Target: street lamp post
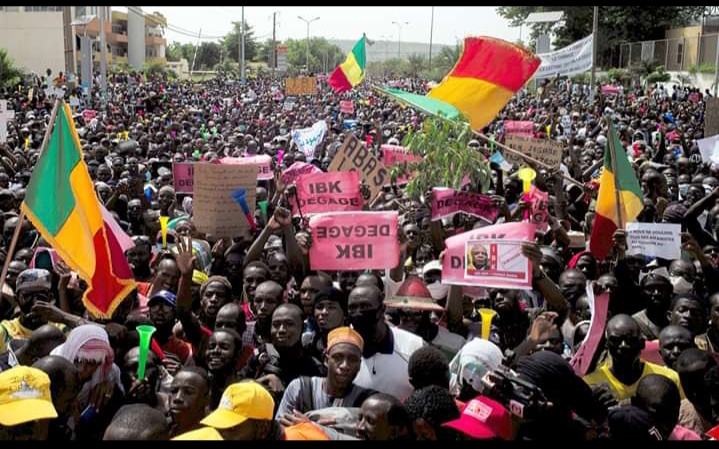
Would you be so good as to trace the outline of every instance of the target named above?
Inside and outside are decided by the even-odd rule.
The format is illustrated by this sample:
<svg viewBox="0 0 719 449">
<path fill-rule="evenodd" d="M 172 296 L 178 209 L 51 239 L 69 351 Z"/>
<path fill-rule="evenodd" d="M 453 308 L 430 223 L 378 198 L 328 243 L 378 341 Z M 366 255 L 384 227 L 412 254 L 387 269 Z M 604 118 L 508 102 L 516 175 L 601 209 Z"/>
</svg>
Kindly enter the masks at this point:
<svg viewBox="0 0 719 449">
<path fill-rule="evenodd" d="M 409 25 L 409 22 L 399 22 L 393 21 L 392 23 L 398 26 L 398 58 L 401 59 L 401 29 L 402 25 Z"/>
<path fill-rule="evenodd" d="M 302 17 L 303 16 L 298 16 L 298 18 L 306 23 L 307 27 L 307 38 L 306 61 L 306 66 L 308 73 L 309 71 L 309 65 L 310 45 L 310 24 L 315 21 L 320 19 L 320 17 L 316 17 L 310 20 L 308 20 Z"/>
</svg>

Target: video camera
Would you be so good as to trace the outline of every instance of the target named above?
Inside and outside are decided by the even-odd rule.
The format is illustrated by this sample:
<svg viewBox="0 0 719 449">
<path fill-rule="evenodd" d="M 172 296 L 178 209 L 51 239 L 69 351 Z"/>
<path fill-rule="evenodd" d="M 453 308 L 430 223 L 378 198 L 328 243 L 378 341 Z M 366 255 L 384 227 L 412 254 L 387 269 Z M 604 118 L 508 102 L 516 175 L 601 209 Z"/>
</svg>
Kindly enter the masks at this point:
<svg viewBox="0 0 719 449">
<path fill-rule="evenodd" d="M 548 401 L 541 389 L 533 383 L 519 377 L 517 373 L 510 368 L 506 357 L 502 365 L 493 371 L 488 372 L 482 379 L 485 395 L 492 398 L 505 406 L 512 414 L 521 419 L 531 420 L 536 419 L 552 408 L 552 403 Z M 513 358 L 511 353 L 509 359 Z"/>
</svg>

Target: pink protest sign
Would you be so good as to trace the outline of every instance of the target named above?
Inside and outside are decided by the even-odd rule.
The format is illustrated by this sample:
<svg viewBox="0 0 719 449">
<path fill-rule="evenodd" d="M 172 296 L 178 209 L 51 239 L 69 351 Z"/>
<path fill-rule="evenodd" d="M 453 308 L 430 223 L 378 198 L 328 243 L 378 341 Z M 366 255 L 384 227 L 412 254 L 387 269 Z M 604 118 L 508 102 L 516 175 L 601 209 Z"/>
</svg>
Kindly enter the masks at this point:
<svg viewBox="0 0 719 449">
<path fill-rule="evenodd" d="M 588 334 L 580 347 L 570 362 L 570 364 L 573 368 L 576 375 L 582 377 L 588 374 L 592 369 L 592 362 L 600 346 L 608 316 L 608 312 L 609 294 L 605 292 L 600 295 L 595 297 L 591 323 Z"/>
<path fill-rule="evenodd" d="M 89 122 L 91 120 L 96 117 L 98 111 L 94 110 L 84 109 L 81 114 L 85 122 Z"/>
<path fill-rule="evenodd" d="M 518 289 L 531 289 L 532 284 L 531 273 L 531 262 L 527 261 L 522 270 L 526 275 L 519 277 L 504 277 L 496 274 L 477 276 L 475 272 L 467 276 L 465 267 L 467 258 L 467 243 L 471 241 L 476 248 L 481 244 L 486 248 L 490 248 L 488 255 L 494 254 L 501 266 L 510 266 L 513 258 L 518 260 L 527 259 L 519 253 L 518 242 L 526 240 L 530 241 L 534 239 L 535 227 L 532 223 L 511 223 L 507 224 L 489 226 L 463 233 L 449 238 L 445 240 L 446 251 L 443 262 L 442 282 L 447 284 L 460 285 L 473 285 L 486 287 Z M 503 242 L 507 242 L 501 248 L 497 247 Z M 492 245 L 498 248 L 492 253 Z M 506 251 L 508 254 L 499 254 Z"/>
<path fill-rule="evenodd" d="M 293 163 L 289 168 L 282 173 L 281 178 L 282 182 L 286 185 L 294 183 L 303 176 L 308 174 L 319 173 L 323 173 L 321 169 L 312 164 L 307 163 L 298 161 Z"/>
<path fill-rule="evenodd" d="M 512 135 L 525 137 L 532 138 L 534 130 L 534 123 L 531 121 L 514 121 L 504 120 L 504 132 L 507 137 Z"/>
<path fill-rule="evenodd" d="M 418 162 L 423 158 L 410 152 L 402 146 L 384 144 L 380 147 L 383 152 L 383 164 L 388 168 L 392 166 L 392 165 L 401 164 L 405 162 Z M 397 180 L 398 185 L 409 181 L 409 176 L 400 176 Z"/>
<path fill-rule="evenodd" d="M 484 219 L 490 223 L 494 222 L 498 214 L 498 208 L 494 204 L 489 196 L 469 192 L 459 191 L 447 188 L 434 188 L 432 191 L 433 196 L 431 205 L 432 215 L 432 220 L 438 220 L 445 217 L 450 216 L 458 212 L 463 212 Z"/>
<path fill-rule="evenodd" d="M 268 155 L 258 155 L 254 156 L 244 157 L 239 158 L 227 157 L 221 159 L 220 164 L 240 165 L 255 164 L 258 166 L 258 180 L 266 180 L 273 179 L 274 175 L 272 171 L 271 164 L 272 158 Z"/>
<path fill-rule="evenodd" d="M 300 208 L 294 213 L 313 214 L 329 212 L 358 211 L 362 209 L 364 202 L 360 192 L 360 180 L 358 172 L 331 172 L 325 173 L 307 174 L 299 178 L 296 183 L 297 197 L 297 204 Z"/>
<path fill-rule="evenodd" d="M 173 163 L 173 168 L 172 166 L 173 174 L 174 186 L 176 193 L 193 193 L 193 187 L 194 163 Z"/>
<path fill-rule="evenodd" d="M 531 208 L 530 212 L 531 220 L 537 227 L 537 229 L 546 233 L 549 227 L 548 222 L 548 210 L 549 194 L 538 189 L 533 185 L 530 191 L 530 204 Z"/>
<path fill-rule="evenodd" d="M 340 112 L 346 114 L 354 114 L 355 109 L 354 105 L 352 101 L 341 101 L 340 104 Z"/>
<path fill-rule="evenodd" d="M 309 219 L 313 240 L 309 255 L 311 270 L 353 270 L 394 268 L 399 262 L 399 242 L 397 236 L 398 216 L 397 212 L 337 212 L 317 215 Z"/>
<path fill-rule="evenodd" d="M 618 86 L 604 85 L 606 86 L 602 86 L 601 90 L 602 94 L 607 95 L 617 95 L 621 92 Z"/>
</svg>

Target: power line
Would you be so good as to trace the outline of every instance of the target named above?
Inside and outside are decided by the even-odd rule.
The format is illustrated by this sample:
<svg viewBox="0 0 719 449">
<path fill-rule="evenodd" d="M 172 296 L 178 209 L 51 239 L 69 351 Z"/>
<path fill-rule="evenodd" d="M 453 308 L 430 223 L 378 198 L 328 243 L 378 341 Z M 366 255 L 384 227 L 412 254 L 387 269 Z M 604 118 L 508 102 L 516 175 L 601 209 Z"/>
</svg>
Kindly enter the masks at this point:
<svg viewBox="0 0 719 449">
<path fill-rule="evenodd" d="M 170 23 L 166 21 L 164 26 L 168 30 L 181 35 L 189 37 L 195 38 L 201 33 L 191 31 Z M 142 11 L 134 7 L 127 6 L 128 12 L 131 11 L 136 14 L 140 15 L 144 18 L 148 18 L 155 23 L 156 21 L 152 15 L 149 15 Z M 223 39 L 225 36 L 202 36 L 201 39 L 204 40 L 208 40 Z"/>
</svg>

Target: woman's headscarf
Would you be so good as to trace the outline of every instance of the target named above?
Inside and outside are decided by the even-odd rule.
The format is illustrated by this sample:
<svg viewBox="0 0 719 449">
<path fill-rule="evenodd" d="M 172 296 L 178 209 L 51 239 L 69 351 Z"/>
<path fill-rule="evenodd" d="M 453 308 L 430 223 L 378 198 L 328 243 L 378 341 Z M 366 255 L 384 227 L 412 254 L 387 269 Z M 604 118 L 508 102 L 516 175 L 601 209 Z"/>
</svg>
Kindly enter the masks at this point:
<svg viewBox="0 0 719 449">
<path fill-rule="evenodd" d="M 95 386 L 101 383 L 109 381 L 114 383 L 124 392 L 120 379 L 120 370 L 114 363 L 114 352 L 110 344 L 108 335 L 104 329 L 97 325 L 89 324 L 76 327 L 69 333 L 66 342 L 52 350 L 51 355 L 61 356 L 73 364 L 76 360 L 88 360 L 100 363 L 91 379 L 84 384 L 78 396 L 78 400 L 82 406 L 87 405 L 90 393 Z"/>
<path fill-rule="evenodd" d="M 457 395 L 461 392 L 464 385 L 469 383 L 476 392 L 481 392 L 481 379 L 487 372 L 495 370 L 502 362 L 503 354 L 499 347 L 490 341 L 478 338 L 474 338 L 465 344 L 452 360 L 449 365 L 450 371 L 450 391 L 453 395 Z"/>
</svg>

